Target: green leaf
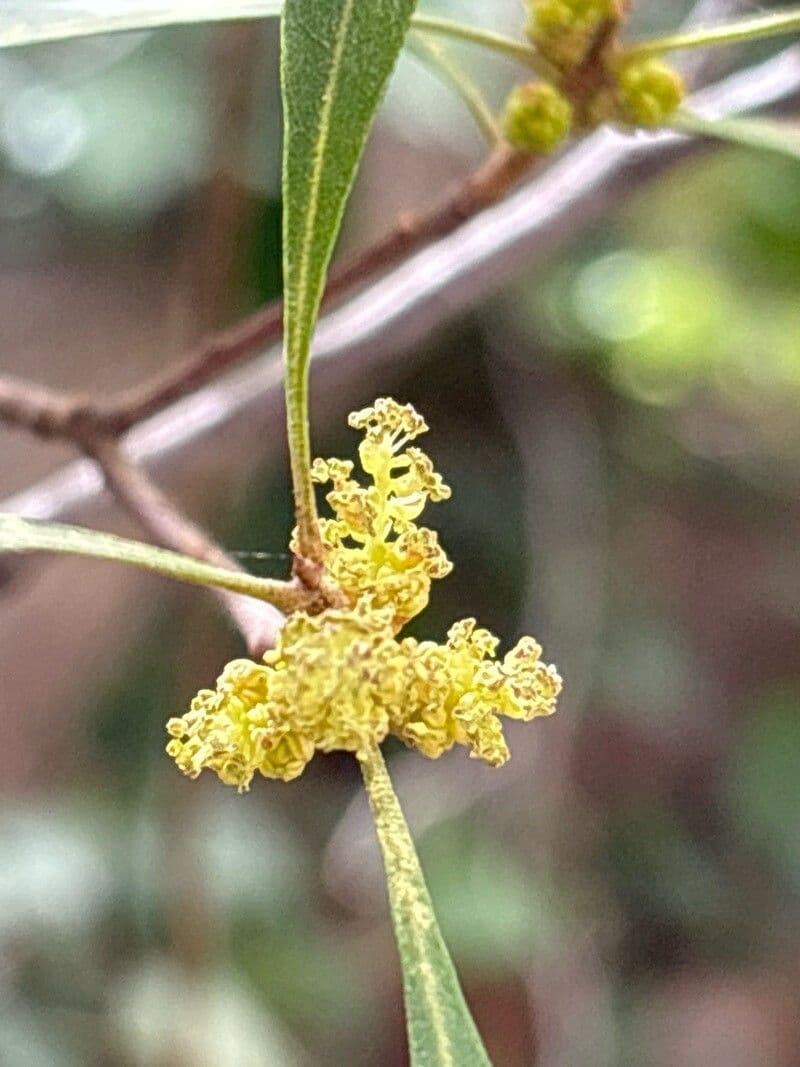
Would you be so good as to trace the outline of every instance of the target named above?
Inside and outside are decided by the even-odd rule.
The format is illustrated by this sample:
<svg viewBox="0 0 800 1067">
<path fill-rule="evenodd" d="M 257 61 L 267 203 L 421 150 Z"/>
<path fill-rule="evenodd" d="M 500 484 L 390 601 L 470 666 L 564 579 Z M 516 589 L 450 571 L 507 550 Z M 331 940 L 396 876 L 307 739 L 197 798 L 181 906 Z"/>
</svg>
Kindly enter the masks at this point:
<svg viewBox="0 0 800 1067">
<path fill-rule="evenodd" d="M 90 0 L 0 0 L 0 48 L 60 41 L 106 34 L 146 30 L 172 26 L 267 18 L 280 15 L 285 0 L 171 0 L 105 0 L 106 10 Z M 554 73 L 535 49 L 524 43 L 487 29 L 466 25 L 440 17 L 419 15 L 414 21 L 421 31 L 469 42 L 492 50 L 530 66 L 542 73 Z"/>
<path fill-rule="evenodd" d="M 489 1059 L 464 998 L 454 966 L 440 931 L 414 845 L 379 749 L 375 748 L 361 756 L 361 764 L 383 856 L 395 934 L 401 959 L 408 1033 L 412 1067 L 490 1067 Z"/>
<path fill-rule="evenodd" d="M 800 810 L 800 687 L 789 683 L 758 692 L 741 717 L 742 729 L 736 744 L 731 771 L 727 776 L 730 803 L 737 822 L 737 831 L 742 840 L 750 842 L 788 876 L 796 887 L 800 887 L 800 837 L 797 833 L 797 815 Z"/>
<path fill-rule="evenodd" d="M 253 19 L 279 15 L 283 5 L 282 0 L 161 0 L 107 0 L 106 5 L 88 0 L 5 0 L 0 5 L 0 48 L 58 41 L 96 35 L 229 20 Z"/>
<path fill-rule="evenodd" d="M 209 565 L 180 554 L 103 532 L 61 524 L 28 520 L 14 515 L 0 514 L 0 553 L 49 552 L 74 555 L 124 563 L 188 583 L 220 588 L 276 603 L 282 591 L 290 587 L 242 572 Z"/>
<path fill-rule="evenodd" d="M 283 185 L 284 207 L 284 290 L 287 418 L 300 552 L 312 560 L 322 558 L 314 494 L 309 472 L 311 459 L 308 417 L 308 369 L 313 333 L 323 293 L 327 271 L 347 201 L 371 124 L 406 36 L 416 0 L 286 0 L 282 24 L 282 85 L 285 129 Z"/>
<path fill-rule="evenodd" d="M 741 119 L 737 118 L 715 119 L 708 118 L 683 109 L 669 122 L 672 127 L 680 131 L 718 139 L 739 146 L 780 154 L 800 162 L 800 130 L 797 126 L 761 119 Z"/>
</svg>

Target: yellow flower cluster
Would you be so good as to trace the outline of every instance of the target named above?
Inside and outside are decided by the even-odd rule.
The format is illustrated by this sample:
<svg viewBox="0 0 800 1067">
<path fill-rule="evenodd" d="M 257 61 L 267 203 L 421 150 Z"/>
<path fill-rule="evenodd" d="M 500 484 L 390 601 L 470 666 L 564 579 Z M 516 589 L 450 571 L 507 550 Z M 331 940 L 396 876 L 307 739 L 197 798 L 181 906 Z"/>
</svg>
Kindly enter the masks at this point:
<svg viewBox="0 0 800 1067">
<path fill-rule="evenodd" d="M 571 133 L 589 130 L 609 121 L 628 127 L 654 128 L 666 124 L 681 104 L 686 92 L 680 73 L 659 59 L 629 56 L 617 38 L 630 7 L 628 0 L 525 0 L 528 13 L 527 36 L 552 69 L 551 79 L 517 86 L 508 97 L 503 118 L 504 136 L 519 151 L 542 154 L 555 150 Z"/>
<path fill-rule="evenodd" d="M 428 428 L 413 408 L 385 399 L 351 417 L 350 424 L 366 433 L 359 451 L 361 465 L 373 482 L 366 489 L 351 478 L 353 465 L 340 460 L 316 461 L 314 478 L 334 485 L 327 498 L 337 518 L 325 522 L 326 570 L 351 601 L 346 608 L 329 608 L 314 616 L 298 611 L 287 620 L 274 651 L 266 653 L 261 664 L 243 659 L 228 664 L 213 690 L 201 690 L 184 716 L 169 720 L 167 751 L 184 773 L 195 779 L 205 767 L 226 783 L 246 792 L 255 774 L 288 781 L 300 775 L 317 750 L 364 752 L 391 733 L 432 759 L 460 743 L 474 756 L 499 767 L 509 756 L 499 716 L 527 720 L 553 713 L 562 682 L 554 668 L 541 662 L 541 646 L 526 637 L 500 661 L 495 658 L 497 639 L 470 619 L 454 624 L 444 645 L 396 636 L 402 624 L 426 606 L 431 579 L 447 574 L 451 567 L 433 532 L 414 524 L 428 500 L 445 500 L 450 493 L 424 453 L 406 444 Z"/>
<path fill-rule="evenodd" d="M 204 767 L 214 771 L 222 781 L 246 791 L 256 771 L 266 777 L 289 781 L 301 774 L 317 749 L 358 751 L 372 743 L 382 741 L 389 729 L 388 707 L 396 683 L 392 660 L 396 649 L 390 626 L 391 612 L 374 610 L 364 601 L 351 610 L 330 609 L 315 617 L 298 612 L 287 620 L 274 651 L 266 652 L 262 664 L 238 659 L 226 667 L 214 690 L 202 690 L 194 700 L 187 715 L 169 720 L 166 731 L 173 737 L 166 749 L 186 775 L 196 778 Z"/>
<path fill-rule="evenodd" d="M 314 481 L 334 486 L 326 498 L 336 518 L 321 521 L 322 538 L 326 548 L 326 571 L 353 604 L 367 594 L 376 608 L 390 606 L 394 613 L 394 625 L 397 630 L 426 607 L 432 580 L 447 576 L 453 568 L 439 543 L 435 531 L 414 524 L 428 502 L 448 500 L 450 491 L 424 452 L 407 444 L 428 430 L 427 424 L 411 405 L 401 405 L 389 398 L 381 398 L 371 407 L 350 415 L 349 426 L 365 432 L 359 451 L 360 464 L 373 483 L 365 488 L 352 478 L 353 463 L 337 459 L 317 460 L 311 470 Z"/>
<path fill-rule="evenodd" d="M 499 641 L 489 631 L 476 627 L 475 619 L 465 619 L 451 626 L 446 645 L 409 638 L 401 642 L 404 676 L 403 701 L 399 716 L 392 719 L 392 732 L 430 758 L 436 758 L 456 744 L 468 746 L 471 755 L 497 767 L 505 763 L 509 755 L 499 716 L 526 721 L 554 713 L 562 682 L 555 668 L 541 662 L 542 648 L 531 638 L 524 638 L 499 662 L 493 658 Z"/>
<path fill-rule="evenodd" d="M 183 772 L 194 779 L 207 767 L 225 783 L 246 792 L 255 773 L 287 781 L 297 778 L 317 750 L 362 752 L 393 734 L 432 759 L 460 743 L 474 756 L 500 767 L 509 757 L 499 715 L 527 721 L 554 712 L 561 682 L 555 669 L 540 662 L 541 647 L 526 637 L 500 663 L 492 658 L 498 641 L 486 630 L 476 629 L 474 620 L 464 620 L 451 628 L 446 645 L 393 637 L 390 611 L 373 609 L 366 598 L 349 610 L 329 609 L 314 617 L 299 613 L 287 621 L 275 651 L 267 653 L 262 664 L 242 659 L 227 665 L 214 690 L 201 690 L 185 716 L 169 720 L 167 730 L 172 738 L 166 749 Z"/>
</svg>

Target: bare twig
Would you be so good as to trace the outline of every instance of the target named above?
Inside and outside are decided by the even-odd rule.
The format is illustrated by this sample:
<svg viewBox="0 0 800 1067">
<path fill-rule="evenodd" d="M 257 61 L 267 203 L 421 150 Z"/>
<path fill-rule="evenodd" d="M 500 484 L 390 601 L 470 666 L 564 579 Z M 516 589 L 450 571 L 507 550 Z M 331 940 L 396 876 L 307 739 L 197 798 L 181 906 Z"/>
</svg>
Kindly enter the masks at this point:
<svg viewBox="0 0 800 1067">
<path fill-rule="evenodd" d="M 160 544 L 209 563 L 234 570 L 242 569 L 195 524 L 181 513 L 135 464 L 126 457 L 119 444 L 104 434 L 102 419 L 95 408 L 80 398 L 10 378 L 0 378 L 0 418 L 41 437 L 70 441 L 99 466 L 106 485 L 114 497 Z M 283 614 L 272 605 L 222 589 L 211 591 L 226 610 L 244 637 L 252 655 L 258 656 L 274 644 L 277 633 L 284 620 Z M 308 605 L 309 598 L 298 582 L 278 583 L 285 588 L 288 608 Z"/>
<path fill-rule="evenodd" d="M 198 526 L 180 512 L 143 472 L 126 457 L 116 442 L 104 440 L 95 443 L 91 454 L 102 470 L 106 484 L 116 500 L 126 508 L 158 542 L 200 560 L 231 569 L 240 569 L 237 563 Z M 210 589 L 244 637 L 251 655 L 258 658 L 269 648 L 274 647 L 277 634 L 284 621 L 284 615 L 272 605 L 222 589 Z M 298 608 L 309 601 L 298 584 L 286 583 L 288 590 L 295 587 Z"/>
<path fill-rule="evenodd" d="M 503 197 L 533 165 L 534 158 L 501 145 L 485 163 L 437 207 L 428 214 L 406 213 L 400 216 L 392 230 L 376 243 L 332 271 L 326 291 L 328 305 L 350 290 L 364 284 L 391 267 L 417 248 L 452 232 L 463 223 Z M 231 328 L 209 336 L 191 353 L 157 378 L 133 389 L 108 405 L 103 413 L 103 423 L 109 432 L 118 435 L 216 378 L 225 370 L 255 353 L 280 336 L 283 324 L 283 304 L 278 299 Z"/>
<path fill-rule="evenodd" d="M 72 441 L 80 447 L 82 443 L 98 437 L 103 431 L 102 416 L 89 399 L 72 395 L 8 376 L 3 376 L 0 380 L 0 420 L 25 429 L 45 439 L 63 439 Z"/>
</svg>

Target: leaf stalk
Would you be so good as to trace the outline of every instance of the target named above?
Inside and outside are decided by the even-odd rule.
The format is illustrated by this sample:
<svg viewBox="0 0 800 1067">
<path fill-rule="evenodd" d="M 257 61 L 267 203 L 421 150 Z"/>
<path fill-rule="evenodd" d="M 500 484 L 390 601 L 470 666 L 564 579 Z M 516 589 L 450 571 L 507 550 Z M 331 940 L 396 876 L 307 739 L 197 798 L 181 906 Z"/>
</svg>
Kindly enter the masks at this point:
<svg viewBox="0 0 800 1067">
<path fill-rule="evenodd" d="M 269 603 L 287 613 L 308 605 L 311 598 L 309 593 L 296 584 L 261 578 L 241 571 L 214 566 L 175 552 L 103 532 L 57 523 L 41 522 L 7 514 L 0 516 L 0 553 L 16 553 L 47 552 L 73 555 L 126 564 L 186 583 L 227 590 Z"/>
<path fill-rule="evenodd" d="M 800 31 L 800 10 L 756 16 L 721 25 L 700 28 L 635 43 L 625 50 L 625 59 L 640 59 L 676 50 L 731 45 Z"/>
<path fill-rule="evenodd" d="M 535 70 L 541 76 L 551 78 L 557 75 L 556 71 L 540 52 L 531 45 L 500 33 L 441 17 L 417 14 L 413 16 L 411 24 L 414 29 L 423 33 L 443 36 L 482 47 L 496 52 Z"/>
</svg>

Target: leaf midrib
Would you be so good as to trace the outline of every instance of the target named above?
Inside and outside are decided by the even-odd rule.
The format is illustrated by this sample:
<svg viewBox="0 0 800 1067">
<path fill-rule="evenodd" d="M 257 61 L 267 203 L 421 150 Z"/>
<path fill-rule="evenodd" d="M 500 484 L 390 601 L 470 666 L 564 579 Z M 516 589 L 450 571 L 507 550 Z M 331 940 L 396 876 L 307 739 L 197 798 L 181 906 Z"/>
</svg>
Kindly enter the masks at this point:
<svg viewBox="0 0 800 1067">
<path fill-rule="evenodd" d="M 297 284 L 298 302 L 295 322 L 307 335 L 307 314 L 309 299 L 309 278 L 311 270 L 312 250 L 318 215 L 326 153 L 330 139 L 331 118 L 335 104 L 344 49 L 355 6 L 355 0 L 346 0 L 331 51 L 331 63 L 320 110 L 318 127 L 319 135 L 315 140 L 312 170 L 309 185 L 308 209 L 306 213 L 297 272 Z M 305 344 L 310 348 L 310 337 L 305 336 Z"/>
<path fill-rule="evenodd" d="M 438 984 L 429 962 L 423 936 L 416 921 L 410 915 L 408 925 L 418 958 L 421 964 L 417 971 L 421 975 L 424 995 L 430 1013 L 431 1025 L 435 1040 L 438 1060 L 442 1067 L 456 1067 L 452 1046 L 447 1033 L 447 1026 L 439 1003 L 438 992 Z"/>
</svg>

